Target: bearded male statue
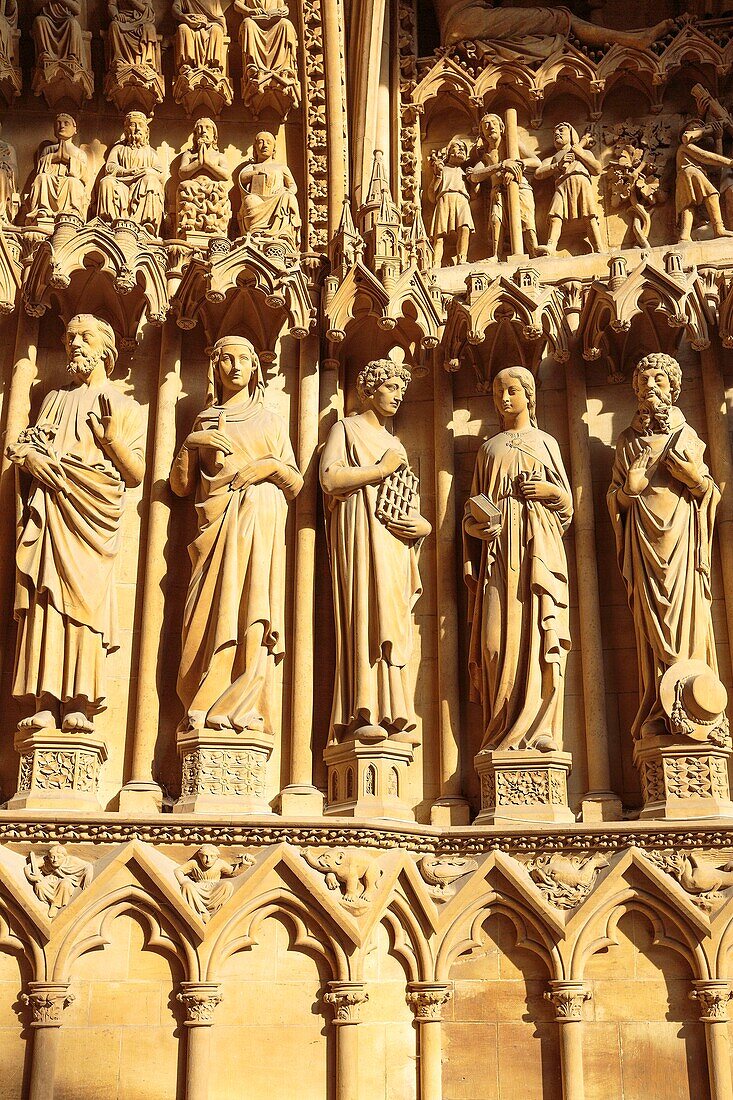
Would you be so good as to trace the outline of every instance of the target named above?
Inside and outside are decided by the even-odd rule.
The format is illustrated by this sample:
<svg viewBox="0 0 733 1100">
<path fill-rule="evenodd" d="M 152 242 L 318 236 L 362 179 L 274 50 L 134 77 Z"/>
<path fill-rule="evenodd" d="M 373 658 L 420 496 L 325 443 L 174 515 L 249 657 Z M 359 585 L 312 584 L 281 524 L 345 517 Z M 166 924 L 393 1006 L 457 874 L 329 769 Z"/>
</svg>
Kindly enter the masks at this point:
<svg viewBox="0 0 733 1100">
<path fill-rule="evenodd" d="M 710 560 L 714 518 L 720 494 L 703 460 L 705 446 L 676 404 L 681 388 L 682 372 L 675 358 L 657 351 L 639 360 L 632 378 L 639 406 L 630 426 L 620 436 L 607 500 L 616 539 L 617 555 L 634 621 L 639 671 L 640 706 L 631 729 L 636 740 L 670 732 L 660 698 L 660 684 L 666 671 L 678 662 L 698 661 L 718 675 L 711 613 Z"/>
<path fill-rule="evenodd" d="M 25 504 L 17 548 L 15 616 L 18 626 L 13 689 L 15 697 L 36 700 L 32 714 L 18 723 L 21 730 L 60 729 L 70 732 L 92 732 L 94 715 L 105 707 L 105 657 L 118 646 L 118 622 L 114 568 L 122 537 L 121 524 L 127 488 L 140 484 L 144 471 L 144 425 L 141 406 L 109 381 L 117 356 L 113 330 L 106 322 L 89 315 L 77 315 L 68 323 L 65 341 L 71 385 L 47 394 L 35 424 L 22 432 L 16 442 L 8 447 L 8 457 L 32 478 Z"/>
</svg>

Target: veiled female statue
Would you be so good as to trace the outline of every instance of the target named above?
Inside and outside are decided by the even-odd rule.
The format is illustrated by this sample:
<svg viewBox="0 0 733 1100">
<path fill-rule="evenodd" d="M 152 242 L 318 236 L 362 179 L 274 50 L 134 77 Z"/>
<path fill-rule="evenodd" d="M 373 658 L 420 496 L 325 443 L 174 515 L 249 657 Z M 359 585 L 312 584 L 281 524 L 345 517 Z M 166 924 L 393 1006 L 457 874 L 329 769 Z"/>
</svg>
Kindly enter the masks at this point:
<svg viewBox="0 0 733 1100">
<path fill-rule="evenodd" d="M 284 657 L 285 532 L 288 504 L 303 487 L 284 420 L 264 407 L 264 388 L 259 359 L 251 341 L 234 335 L 218 339 L 211 352 L 209 398 L 175 460 L 170 477 L 172 490 L 181 497 L 195 492 L 199 533 L 189 548 L 192 570 L 184 612 L 181 661 L 177 689 L 187 713 L 183 727 L 273 732 L 270 714 L 274 667 Z"/>
<path fill-rule="evenodd" d="M 562 730 L 563 680 L 569 644 L 568 573 L 563 537 L 572 519 L 572 496 L 557 442 L 536 425 L 534 376 L 525 368 L 513 367 L 501 371 L 494 380 L 493 394 L 502 430 L 484 442 L 478 453 L 471 492 L 464 516 L 464 575 L 469 589 L 470 657 L 471 698 L 483 704 L 484 732 L 481 750 L 534 748 L 549 751 L 560 747 Z"/>
<path fill-rule="evenodd" d="M 392 736 L 414 744 L 416 723 L 409 672 L 412 643 L 412 610 L 422 590 L 417 563 L 416 542 L 431 532 L 430 523 L 418 513 L 415 497 L 401 516 L 385 507 L 383 486 L 394 494 L 401 491 L 393 476 L 402 471 L 405 484 L 412 478 L 403 445 L 386 427 L 401 405 L 410 376 L 409 371 L 386 358 L 368 363 L 357 377 L 357 389 L 364 411 L 339 421 L 331 430 L 321 457 L 320 478 L 327 505 L 327 537 L 331 562 L 337 649 L 336 672 L 331 722 L 332 737 L 337 740 L 369 731 L 369 738 Z"/>
</svg>

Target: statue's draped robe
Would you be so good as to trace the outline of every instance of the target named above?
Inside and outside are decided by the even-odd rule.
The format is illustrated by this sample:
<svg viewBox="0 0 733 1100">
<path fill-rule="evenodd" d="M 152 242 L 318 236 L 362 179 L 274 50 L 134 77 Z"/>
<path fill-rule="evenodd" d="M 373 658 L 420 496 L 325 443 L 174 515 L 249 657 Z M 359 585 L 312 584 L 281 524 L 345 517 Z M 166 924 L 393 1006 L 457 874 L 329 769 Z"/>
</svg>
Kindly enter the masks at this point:
<svg viewBox="0 0 733 1100">
<path fill-rule="evenodd" d="M 102 178 L 99 187 L 98 214 L 101 218 L 111 221 L 127 217 L 155 232 L 159 229 L 164 207 L 164 186 L 160 162 L 156 153 L 150 145 L 141 146 L 118 143 L 111 150 L 107 164 L 108 169 L 119 169 L 123 175 L 130 172 L 137 174 L 135 178 L 129 181 L 110 172 Z"/>
<path fill-rule="evenodd" d="M 274 729 L 271 708 L 274 666 L 284 656 L 285 536 L 288 502 L 281 487 L 267 480 L 240 490 L 229 490 L 236 471 L 260 459 L 275 458 L 289 468 L 283 484 L 293 496 L 303 486 L 283 419 L 262 407 L 260 400 L 239 410 L 212 406 L 200 413 L 193 430 L 217 429 L 223 411 L 227 417 L 224 430 L 234 449 L 219 472 L 208 472 L 200 462 L 198 449 L 191 449 L 188 460 L 198 465 L 196 505 L 199 531 L 189 550 L 193 569 L 185 605 L 178 692 L 192 724 L 205 724 L 206 715 L 226 718 L 233 728 Z"/>
<path fill-rule="evenodd" d="M 253 66 L 257 74 L 275 74 L 284 81 L 291 82 L 297 80 L 297 37 L 294 26 L 288 18 L 271 16 L 263 20 L 245 16 L 241 24 L 239 33 L 243 56 L 243 67 L 248 77 L 248 66 Z M 281 10 L 283 6 L 281 0 L 264 0 L 251 6 L 258 14 Z"/>
<path fill-rule="evenodd" d="M 718 672 L 711 615 L 710 560 L 714 519 L 720 493 L 702 462 L 704 445 L 678 408 L 672 406 L 669 433 L 642 434 L 638 415 L 618 440 L 608 503 L 616 540 L 617 555 L 634 621 L 638 662 L 640 706 L 632 727 L 633 738 L 668 732 L 659 700 L 659 684 L 666 669 L 679 660 L 693 659 L 706 662 L 713 671 Z M 705 493 L 697 499 L 659 463 L 672 448 L 681 458 L 685 452 L 700 463 L 706 479 Z M 650 485 L 624 509 L 618 498 L 630 466 L 646 446 L 652 449 L 652 459 L 646 472 Z"/>
<path fill-rule="evenodd" d="M 181 891 L 186 902 L 205 920 L 223 906 L 233 894 L 234 886 L 232 882 L 222 878 L 222 865 L 230 869 L 224 860 L 218 860 L 211 868 L 202 868 L 197 860 L 193 859 L 183 864 L 178 870 L 183 873 L 180 882 Z"/>
<path fill-rule="evenodd" d="M 63 702 L 82 697 L 99 710 L 105 697 L 104 668 L 106 653 L 118 648 L 118 623 L 114 564 L 121 545 L 121 523 L 126 488 L 117 469 L 98 444 L 87 422 L 91 410 L 100 416 L 99 397 L 106 394 L 119 421 L 117 436 L 142 462 L 144 445 L 144 426 L 141 406 L 108 381 L 97 388 L 82 384 L 49 393 L 42 405 L 36 426 L 52 436 L 52 443 L 67 479 L 66 491 L 61 493 L 33 480 L 17 548 L 17 576 L 15 610 L 18 628 L 13 695 L 20 697 L 46 693 Z"/>
<path fill-rule="evenodd" d="M 59 143 L 54 142 L 46 145 L 38 159 L 37 171 L 31 187 L 28 203 L 28 215 L 32 220 L 41 214 L 50 215 L 60 212 L 76 214 L 83 218 L 87 213 L 88 200 L 86 181 L 88 161 L 85 153 L 73 144 L 69 145 L 71 155 L 67 163 L 53 162 L 53 156 L 59 152 Z"/>
<path fill-rule="evenodd" d="M 244 231 L 248 233 L 258 233 L 295 239 L 302 224 L 294 188 L 293 178 L 286 166 L 270 162 L 262 162 L 240 172 L 240 185 L 242 193 L 241 217 Z"/>
<path fill-rule="evenodd" d="M 467 39 L 477 39 L 490 43 L 491 52 L 503 60 L 514 60 L 518 57 L 547 58 L 562 48 L 571 31 L 570 11 L 563 7 L 496 7 L 472 0 L 464 4 L 459 4 L 441 23 L 441 41 L 447 45 Z"/>
<path fill-rule="evenodd" d="M 119 4 L 120 17 L 110 21 L 106 38 L 108 67 L 118 62 L 130 66 L 146 66 L 155 69 L 157 37 L 155 23 L 155 10 L 151 1 L 144 5 L 142 12 L 138 12 L 130 5 Z"/>
<path fill-rule="evenodd" d="M 84 42 L 81 27 L 78 18 L 72 15 L 67 5 L 60 0 L 51 0 L 34 20 L 32 28 L 32 35 L 36 45 L 36 61 L 52 61 L 75 62 L 82 67 L 84 63 Z"/>
<path fill-rule="evenodd" d="M 0 17 L 0 65 L 15 66 L 15 42 L 14 33 L 17 29 L 18 18 L 17 5 L 11 2 L 5 4 L 5 14 Z"/>
<path fill-rule="evenodd" d="M 181 6 L 184 14 L 202 17 L 207 21 L 205 26 L 193 29 L 184 22 L 179 23 L 175 41 L 176 63 L 177 68 L 186 66 L 195 69 L 212 69 L 224 71 L 226 66 L 224 37 L 225 31 L 223 11 L 220 0 L 183 0 Z"/>
<path fill-rule="evenodd" d="M 81 885 L 86 885 L 91 875 L 90 864 L 74 855 L 67 855 L 62 863 L 49 869 L 41 865 L 39 877 L 33 883 L 33 888 L 35 895 L 52 909 L 59 910 L 65 908 L 71 900 L 77 888 Z M 48 873 L 43 872 L 48 869 Z"/>
<path fill-rule="evenodd" d="M 416 725 L 409 671 L 412 648 L 412 610 L 422 590 L 415 547 L 395 537 L 376 516 L 378 486 L 369 485 L 357 490 L 327 496 L 327 539 L 331 564 L 336 636 L 336 668 L 331 727 L 337 739 L 353 722 L 362 725 L 388 725 L 398 731 L 411 731 Z M 401 443 L 384 428 L 373 426 L 361 414 L 339 421 L 330 433 L 321 458 L 321 471 L 337 467 L 355 468 L 375 465 L 390 447 L 405 453 Z"/>
<path fill-rule="evenodd" d="M 484 541 L 464 532 L 464 575 L 468 585 L 470 636 L 469 661 L 472 700 L 483 703 L 484 725 L 483 750 L 531 747 L 538 737 L 547 736 L 560 746 L 562 739 L 563 683 L 567 653 L 570 648 L 568 574 L 563 538 L 572 518 L 572 495 L 556 440 L 534 427 L 518 432 L 502 432 L 486 441 L 478 452 L 471 495 L 485 494 L 502 512 L 502 529 L 493 541 Z M 523 500 L 517 490 L 517 476 L 523 472 L 535 473 L 558 489 L 560 502 L 551 504 Z"/>
</svg>

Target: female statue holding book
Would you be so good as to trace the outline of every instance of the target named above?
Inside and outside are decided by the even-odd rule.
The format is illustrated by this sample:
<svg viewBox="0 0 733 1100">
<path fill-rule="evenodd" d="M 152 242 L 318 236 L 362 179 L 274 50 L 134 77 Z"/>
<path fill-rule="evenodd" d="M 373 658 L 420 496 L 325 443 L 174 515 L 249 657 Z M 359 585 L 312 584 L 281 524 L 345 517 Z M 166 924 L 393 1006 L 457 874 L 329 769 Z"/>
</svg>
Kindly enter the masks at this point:
<svg viewBox="0 0 733 1100">
<path fill-rule="evenodd" d="M 481 750 L 536 748 L 547 752 L 560 747 L 562 729 L 563 681 L 569 643 L 568 572 L 563 537 L 572 519 L 571 491 L 556 440 L 537 427 L 535 408 L 535 381 L 531 372 L 518 366 L 502 370 L 494 379 L 493 394 L 502 430 L 484 442 L 478 453 L 471 492 L 464 516 L 464 575 L 469 591 L 471 699 L 483 704 L 484 732 Z"/>
<path fill-rule="evenodd" d="M 336 634 L 336 671 L 330 733 L 336 742 L 351 737 L 375 740 L 389 736 L 415 744 L 415 718 L 409 670 L 412 642 L 412 610 L 422 590 L 417 563 L 416 542 L 431 532 L 430 523 L 419 514 L 415 492 L 417 480 L 411 472 L 403 445 L 386 427 L 401 405 L 410 377 L 408 370 L 386 358 L 367 363 L 357 378 L 357 389 L 364 411 L 339 421 L 330 432 L 321 457 L 320 479 L 327 501 L 327 538 L 331 562 Z"/>
</svg>

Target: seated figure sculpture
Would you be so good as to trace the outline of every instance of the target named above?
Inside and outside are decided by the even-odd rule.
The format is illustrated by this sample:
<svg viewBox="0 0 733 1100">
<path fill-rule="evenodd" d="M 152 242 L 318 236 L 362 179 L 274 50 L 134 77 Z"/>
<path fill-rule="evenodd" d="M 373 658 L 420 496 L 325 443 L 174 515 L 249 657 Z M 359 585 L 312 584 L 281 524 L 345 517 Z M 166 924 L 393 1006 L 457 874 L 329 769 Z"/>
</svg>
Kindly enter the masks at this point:
<svg viewBox="0 0 733 1100">
<path fill-rule="evenodd" d="M 42 143 L 37 154 L 36 171 L 26 203 L 26 224 L 37 224 L 44 219 L 49 219 L 60 213 L 72 213 L 85 220 L 89 202 L 87 178 L 88 162 L 86 153 L 73 142 L 77 132 L 76 123 L 70 114 L 62 113 L 56 116 L 54 124 L 55 141 Z"/>
<path fill-rule="evenodd" d="M 17 193 L 17 160 L 15 148 L 4 140 L 0 140 L 0 221 L 11 222 L 17 211 L 18 198 Z"/>
<path fill-rule="evenodd" d="M 29 6 L 37 13 L 32 25 L 32 35 L 35 45 L 36 61 L 33 73 L 32 89 L 35 95 L 43 95 L 50 107 L 72 104 L 79 106 L 93 94 L 94 85 L 93 74 L 89 65 L 88 45 L 80 21 L 82 6 L 80 0 L 36 0 Z"/>
<path fill-rule="evenodd" d="M 239 174 L 238 183 L 241 194 L 241 205 L 239 213 L 239 224 L 242 235 L 256 235 L 283 239 L 289 242 L 295 250 L 299 247 L 301 219 L 296 197 L 297 187 L 293 176 L 288 166 L 275 160 L 276 138 L 268 131 L 262 131 L 256 135 L 254 143 L 254 161 L 243 168 Z"/>
<path fill-rule="evenodd" d="M 218 131 L 215 123 L 210 118 L 201 118 L 194 125 L 192 137 L 192 147 L 183 152 L 179 167 L 179 182 L 176 198 L 176 218 L 177 234 L 184 236 L 194 233 L 202 233 L 226 237 L 232 212 L 229 197 L 231 175 L 226 158 L 218 149 Z"/>
<path fill-rule="evenodd" d="M 297 61 L 297 35 L 286 5 L 280 0 L 234 0 L 234 9 L 244 15 L 239 33 L 242 50 L 242 97 L 245 105 L 251 109 L 256 118 L 266 106 L 273 106 L 284 120 L 290 109 L 297 106 L 301 99 Z"/>
<path fill-rule="evenodd" d="M 99 185 L 97 214 L 101 220 L 111 222 L 121 218 L 128 218 L 140 225 L 153 235 L 157 235 L 162 218 L 164 199 L 163 168 L 158 156 L 150 145 L 148 120 L 142 112 L 132 111 L 127 114 L 124 121 L 124 139 L 112 147 L 105 168 L 105 173 Z"/>
<path fill-rule="evenodd" d="M 137 107 L 149 111 L 164 98 L 164 87 L 160 69 L 160 53 L 155 21 L 155 10 L 152 0 L 108 0 L 109 23 L 105 41 L 106 74 L 105 81 L 105 94 L 121 111 L 128 107 Z"/>
</svg>

